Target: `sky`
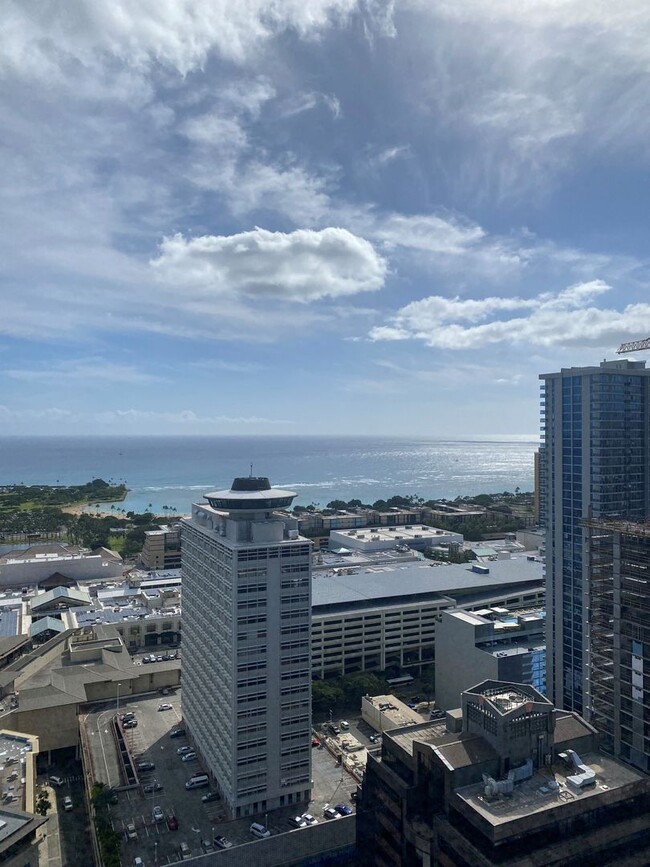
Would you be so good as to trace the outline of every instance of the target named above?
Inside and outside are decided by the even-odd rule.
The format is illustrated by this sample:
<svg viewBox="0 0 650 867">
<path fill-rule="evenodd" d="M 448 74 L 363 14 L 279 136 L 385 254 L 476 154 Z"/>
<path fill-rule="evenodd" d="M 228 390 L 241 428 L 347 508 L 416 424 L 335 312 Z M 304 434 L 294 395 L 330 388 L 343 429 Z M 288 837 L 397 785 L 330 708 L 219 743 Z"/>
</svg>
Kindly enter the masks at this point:
<svg viewBox="0 0 650 867">
<path fill-rule="evenodd" d="M 0 40 L 0 434 L 376 434 L 429 436 L 534 435 L 539 428 L 539 373 L 613 358 L 619 342 L 650 336 L 648 245 L 650 142 L 650 4 L 641 0 L 393 0 L 66 0 L 5 0 Z"/>
</svg>

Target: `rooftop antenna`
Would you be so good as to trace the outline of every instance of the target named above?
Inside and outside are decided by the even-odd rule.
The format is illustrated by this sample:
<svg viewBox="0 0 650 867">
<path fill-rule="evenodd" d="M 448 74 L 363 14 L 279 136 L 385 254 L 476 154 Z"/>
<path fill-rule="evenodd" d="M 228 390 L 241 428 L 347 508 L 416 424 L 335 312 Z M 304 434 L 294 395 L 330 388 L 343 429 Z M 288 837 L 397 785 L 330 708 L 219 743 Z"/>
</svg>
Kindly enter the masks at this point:
<svg viewBox="0 0 650 867">
<path fill-rule="evenodd" d="M 250 467 L 250 476 L 248 477 L 252 478 L 253 476 L 253 465 L 251 462 Z"/>
</svg>

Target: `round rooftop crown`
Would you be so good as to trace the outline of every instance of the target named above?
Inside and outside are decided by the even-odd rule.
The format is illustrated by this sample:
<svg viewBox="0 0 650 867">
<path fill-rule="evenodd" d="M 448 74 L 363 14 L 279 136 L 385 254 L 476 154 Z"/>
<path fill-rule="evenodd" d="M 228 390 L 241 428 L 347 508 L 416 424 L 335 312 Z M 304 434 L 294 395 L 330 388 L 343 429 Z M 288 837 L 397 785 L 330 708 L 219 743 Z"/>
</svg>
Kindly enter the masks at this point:
<svg viewBox="0 0 650 867">
<path fill-rule="evenodd" d="M 235 478 L 230 489 L 212 492 L 205 495 L 208 502 L 213 508 L 230 511 L 267 511 L 290 506 L 297 494 L 292 491 L 271 487 L 269 479 L 265 477 L 254 477 L 250 476 Z"/>
<path fill-rule="evenodd" d="M 271 486 L 268 478 L 264 477 L 239 477 L 234 479 L 231 488 L 232 491 L 244 491 L 248 492 L 257 491 L 263 491 L 270 490 Z"/>
</svg>

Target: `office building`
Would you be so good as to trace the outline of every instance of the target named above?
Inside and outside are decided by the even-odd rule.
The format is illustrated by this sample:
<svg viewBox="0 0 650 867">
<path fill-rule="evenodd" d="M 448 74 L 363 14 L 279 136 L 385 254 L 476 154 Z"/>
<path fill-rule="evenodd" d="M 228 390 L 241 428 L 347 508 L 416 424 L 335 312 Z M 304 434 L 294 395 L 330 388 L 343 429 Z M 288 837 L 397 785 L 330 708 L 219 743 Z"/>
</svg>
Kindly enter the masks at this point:
<svg viewBox="0 0 650 867">
<path fill-rule="evenodd" d="M 471 611 L 453 610 L 444 611 L 437 628 L 436 651 L 436 707 L 445 710 L 459 707 L 461 693 L 473 685 L 477 679 L 505 681 L 532 685 L 543 694 L 546 688 L 545 610 L 538 608 L 515 609 L 510 611 L 498 606 Z"/>
<path fill-rule="evenodd" d="M 589 673 L 590 685 L 588 711 L 590 720 L 603 734 L 603 748 L 646 772 L 650 772 L 650 525 L 603 519 L 588 521 L 590 563 L 589 588 L 591 611 L 589 639 Z"/>
<path fill-rule="evenodd" d="M 547 694 L 560 706 L 582 712 L 588 705 L 588 627 L 590 566 L 584 520 L 591 517 L 615 516 L 622 519 L 641 520 L 649 514 L 650 400 L 650 370 L 646 370 L 644 362 L 617 360 L 590 367 L 563 369 L 557 373 L 540 375 L 543 441 L 540 451 L 540 504 L 541 520 L 546 529 L 547 629 Z"/>
<path fill-rule="evenodd" d="M 182 520 L 183 572 L 183 714 L 192 741 L 232 817 L 246 816 L 291 804 L 309 803 L 311 778 L 311 665 L 310 661 L 311 603 L 311 542 L 299 536 L 296 520 L 276 510 L 289 507 L 296 493 L 271 487 L 267 478 L 236 478 L 231 489 L 206 495 L 207 502 L 193 505 L 191 518 Z"/>
<path fill-rule="evenodd" d="M 162 525 L 159 529 L 145 532 L 145 539 L 140 558 L 143 567 L 148 570 L 168 570 L 181 568 L 180 524 L 173 525 Z"/>
<path fill-rule="evenodd" d="M 595 867 L 599 865 L 641 865 L 650 863 L 650 777 L 598 751 L 598 732 L 576 713 L 555 709 L 551 702 L 531 686 L 487 680 L 463 692 L 461 709 L 447 713 L 446 722 L 432 722 L 384 731 L 380 756 L 369 754 L 357 810 L 357 853 L 361 867 L 419 867 L 433 864 L 448 867 L 521 867 L 534 864 L 557 867 Z"/>
</svg>

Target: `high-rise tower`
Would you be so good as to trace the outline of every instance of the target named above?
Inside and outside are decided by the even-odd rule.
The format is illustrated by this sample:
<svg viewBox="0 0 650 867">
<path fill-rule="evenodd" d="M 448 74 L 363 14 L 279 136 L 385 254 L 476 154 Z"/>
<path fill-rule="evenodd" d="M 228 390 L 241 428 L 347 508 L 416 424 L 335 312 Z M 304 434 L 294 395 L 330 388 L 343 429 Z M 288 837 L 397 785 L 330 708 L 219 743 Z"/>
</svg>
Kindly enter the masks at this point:
<svg viewBox="0 0 650 867">
<path fill-rule="evenodd" d="M 540 501 L 541 521 L 546 530 L 547 640 L 547 691 L 555 705 L 588 714 L 590 601 L 589 596 L 590 558 L 584 519 L 608 516 L 638 520 L 649 515 L 650 397 L 650 370 L 646 370 L 644 362 L 617 360 L 590 367 L 563 369 L 557 373 L 541 375 L 542 441 L 540 452 Z"/>
<path fill-rule="evenodd" d="M 289 507 L 296 493 L 271 487 L 267 478 L 235 478 L 231 489 L 206 494 L 207 503 L 193 504 L 191 518 L 182 520 L 183 622 L 183 712 L 192 742 L 234 817 L 246 816 L 289 804 L 309 801 L 311 773 L 310 700 L 311 541 L 299 536 L 295 519 L 275 510 Z"/>
</svg>

